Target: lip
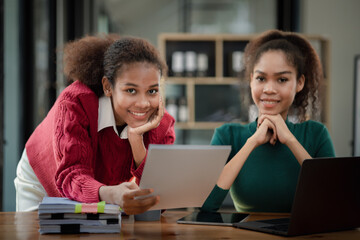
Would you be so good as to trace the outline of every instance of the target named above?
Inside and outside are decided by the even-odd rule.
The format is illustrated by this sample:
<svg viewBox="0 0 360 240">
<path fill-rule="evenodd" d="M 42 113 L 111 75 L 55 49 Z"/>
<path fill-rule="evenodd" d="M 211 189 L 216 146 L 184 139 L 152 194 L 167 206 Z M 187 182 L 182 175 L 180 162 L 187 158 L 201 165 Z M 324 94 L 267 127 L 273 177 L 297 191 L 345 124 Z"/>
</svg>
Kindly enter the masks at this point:
<svg viewBox="0 0 360 240">
<path fill-rule="evenodd" d="M 281 100 L 273 99 L 260 99 L 260 101 L 265 108 L 272 108 L 276 106 L 280 101 Z"/>
<path fill-rule="evenodd" d="M 149 111 L 128 111 L 132 117 L 138 120 L 141 120 L 146 119 Z"/>
</svg>

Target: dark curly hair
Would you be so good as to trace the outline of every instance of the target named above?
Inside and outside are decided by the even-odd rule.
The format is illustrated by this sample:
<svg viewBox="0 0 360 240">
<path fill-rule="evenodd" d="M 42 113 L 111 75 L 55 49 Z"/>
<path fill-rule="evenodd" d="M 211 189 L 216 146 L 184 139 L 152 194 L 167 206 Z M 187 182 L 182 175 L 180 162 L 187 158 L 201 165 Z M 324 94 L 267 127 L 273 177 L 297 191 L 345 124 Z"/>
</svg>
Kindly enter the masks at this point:
<svg viewBox="0 0 360 240">
<path fill-rule="evenodd" d="M 289 32 L 285 32 L 277 30 L 269 30 L 250 41 L 246 46 L 244 55 L 245 75 L 249 80 L 254 67 L 259 60 L 263 53 L 272 50 L 281 50 L 286 56 L 289 64 L 295 68 L 297 72 L 297 79 L 299 79 L 303 74 L 305 78 L 305 83 L 303 89 L 295 95 L 295 97 L 292 108 L 298 110 L 298 114 L 300 121 L 304 121 L 306 118 L 306 111 L 310 100 L 314 112 L 316 109 L 316 102 L 318 101 L 317 92 L 323 80 L 323 72 L 320 60 L 316 52 L 308 40 L 298 34 Z"/>
<path fill-rule="evenodd" d="M 101 81 L 104 74 L 103 64 L 104 58 L 104 53 L 113 42 L 114 42 L 121 37 L 115 34 L 107 34 L 109 35 L 87 36 L 80 39 L 75 40 L 66 44 L 63 49 L 64 53 L 63 57 L 64 69 L 63 71 L 69 82 L 72 82 L 78 80 L 86 85 L 95 92 L 97 96 L 101 96 L 103 93 L 102 83 Z"/>
<path fill-rule="evenodd" d="M 134 63 L 145 62 L 154 65 L 160 72 L 161 76 L 165 74 L 167 70 L 167 66 L 160 56 L 159 52 L 157 50 L 151 43 L 146 40 L 140 38 L 130 37 L 126 37 L 120 39 L 116 41 L 109 47 L 105 53 L 104 60 L 104 75 L 110 82 L 114 87 L 116 76 L 121 75 L 121 72 L 125 67 Z"/>
</svg>

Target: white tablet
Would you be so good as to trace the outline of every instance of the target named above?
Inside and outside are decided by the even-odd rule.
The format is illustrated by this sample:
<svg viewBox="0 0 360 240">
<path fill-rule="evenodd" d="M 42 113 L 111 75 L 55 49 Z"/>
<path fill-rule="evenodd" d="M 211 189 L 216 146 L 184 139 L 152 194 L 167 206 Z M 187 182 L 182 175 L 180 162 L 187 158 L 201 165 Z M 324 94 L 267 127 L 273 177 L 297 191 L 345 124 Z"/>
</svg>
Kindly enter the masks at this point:
<svg viewBox="0 0 360 240">
<path fill-rule="evenodd" d="M 231 150 L 231 146 L 195 145 L 156 145 L 150 144 L 146 161 L 139 187 L 142 189 L 149 188 L 155 189 L 152 195 L 160 195 L 160 202 L 154 206 L 149 210 L 197 207 L 201 207 L 214 187 L 225 164 Z"/>
<path fill-rule="evenodd" d="M 177 223 L 186 224 L 208 225 L 227 226 L 233 226 L 234 223 L 239 223 L 245 221 L 249 215 L 250 214 L 244 213 L 238 213 L 240 212 L 233 213 L 227 212 L 229 213 L 221 212 L 203 212 L 199 211 L 201 212 L 193 212 L 190 214 L 178 220 L 177 219 Z"/>
</svg>

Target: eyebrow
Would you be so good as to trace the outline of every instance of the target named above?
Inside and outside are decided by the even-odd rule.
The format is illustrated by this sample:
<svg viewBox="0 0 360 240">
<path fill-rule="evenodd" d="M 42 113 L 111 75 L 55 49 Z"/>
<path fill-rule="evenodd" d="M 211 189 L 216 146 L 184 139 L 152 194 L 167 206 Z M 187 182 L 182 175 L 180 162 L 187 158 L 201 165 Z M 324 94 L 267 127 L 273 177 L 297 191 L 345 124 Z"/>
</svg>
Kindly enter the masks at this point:
<svg viewBox="0 0 360 240">
<path fill-rule="evenodd" d="M 290 71 L 281 71 L 283 72 L 278 72 L 273 75 L 276 75 L 291 74 L 293 73 Z M 267 75 L 266 73 L 259 70 L 255 70 L 255 74 L 256 73 Z"/>
<path fill-rule="evenodd" d="M 124 85 L 126 86 L 139 87 L 137 84 L 129 83 L 125 83 Z M 159 86 L 158 82 L 157 84 L 152 84 L 154 85 L 149 86 L 149 88 L 158 87 Z"/>
</svg>

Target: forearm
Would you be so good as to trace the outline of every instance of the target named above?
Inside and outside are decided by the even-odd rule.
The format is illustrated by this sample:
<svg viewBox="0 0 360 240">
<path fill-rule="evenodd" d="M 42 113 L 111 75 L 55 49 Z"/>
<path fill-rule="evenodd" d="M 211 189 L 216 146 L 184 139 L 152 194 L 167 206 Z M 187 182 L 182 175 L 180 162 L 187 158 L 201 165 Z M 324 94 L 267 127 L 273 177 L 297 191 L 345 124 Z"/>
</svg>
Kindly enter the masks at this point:
<svg viewBox="0 0 360 240">
<path fill-rule="evenodd" d="M 146 155 L 146 149 L 143 140 L 143 136 L 141 135 L 136 135 L 138 136 L 134 136 L 130 139 L 129 137 L 129 140 L 131 147 L 133 155 L 133 157 L 137 168 L 140 164 L 141 164 L 144 159 Z"/>
<path fill-rule="evenodd" d="M 309 159 L 312 158 L 302 145 L 301 145 L 295 137 L 294 137 L 290 139 L 286 144 L 291 151 L 292 152 L 299 163 L 301 166 L 305 159 Z"/>
<path fill-rule="evenodd" d="M 229 191 L 230 190 L 224 190 L 217 186 L 215 186 L 210 194 L 206 200 L 201 208 L 201 211 L 211 212 L 215 212 L 218 211 L 222 204 Z"/>
<path fill-rule="evenodd" d="M 252 151 L 256 148 L 256 144 L 253 142 L 251 138 L 249 138 L 246 142 L 245 144 L 240 150 L 225 166 L 221 173 L 219 178 L 217 182 L 217 185 L 221 188 L 226 190 L 229 189 L 238 175 L 248 157 Z"/>
</svg>

